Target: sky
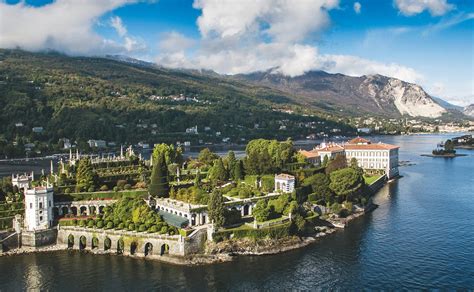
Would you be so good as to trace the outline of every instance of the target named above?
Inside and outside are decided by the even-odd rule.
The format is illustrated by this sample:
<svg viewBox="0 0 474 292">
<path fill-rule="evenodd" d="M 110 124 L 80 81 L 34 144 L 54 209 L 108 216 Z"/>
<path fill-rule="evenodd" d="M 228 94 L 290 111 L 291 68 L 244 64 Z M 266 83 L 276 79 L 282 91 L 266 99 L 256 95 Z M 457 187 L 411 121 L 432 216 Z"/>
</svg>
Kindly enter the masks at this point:
<svg viewBox="0 0 474 292">
<path fill-rule="evenodd" d="M 222 0 L 32 0 L 28 1 L 0 0 L 0 48 L 20 48 L 31 51 L 55 50 L 72 55 L 99 56 L 109 54 L 124 55 L 156 63 L 166 67 L 179 68 L 208 69 L 224 74 L 235 74 L 266 70 L 295 77 L 313 69 L 354 76 L 380 74 L 419 84 L 430 94 L 462 106 L 474 103 L 474 0 Z"/>
</svg>

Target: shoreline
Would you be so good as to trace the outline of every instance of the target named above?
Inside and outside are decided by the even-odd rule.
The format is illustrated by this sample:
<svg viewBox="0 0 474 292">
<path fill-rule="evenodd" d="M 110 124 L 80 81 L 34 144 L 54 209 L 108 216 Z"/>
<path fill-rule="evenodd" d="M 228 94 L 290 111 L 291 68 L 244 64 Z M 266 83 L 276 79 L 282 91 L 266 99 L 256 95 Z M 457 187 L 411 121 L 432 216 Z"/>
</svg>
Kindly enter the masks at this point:
<svg viewBox="0 0 474 292">
<path fill-rule="evenodd" d="M 442 155 L 426 154 L 421 154 L 420 156 L 426 157 L 439 158 L 451 158 L 460 157 L 469 156 L 466 154 L 456 154 Z"/>
<path fill-rule="evenodd" d="M 324 230 L 311 236 L 300 237 L 298 236 L 292 236 L 279 239 L 264 239 L 259 242 L 249 239 L 243 239 L 239 241 L 234 240 L 223 242 L 224 248 L 219 250 L 219 243 L 211 242 L 207 243 L 206 249 L 206 253 L 186 256 L 182 257 L 174 256 L 161 256 L 155 255 L 146 257 L 139 255 L 118 255 L 140 260 L 147 260 L 182 266 L 194 266 L 216 264 L 230 262 L 236 259 L 240 256 L 257 256 L 274 255 L 283 253 L 305 247 L 315 243 L 328 236 L 344 229 L 339 227 L 318 226 L 317 229 Z M 73 250 L 58 244 L 41 247 L 23 247 L 14 249 L 0 253 L 0 257 L 5 257 L 30 254 L 51 252 L 64 251 L 84 252 L 93 255 L 117 256 L 118 254 L 114 252 L 95 251 L 87 249 L 83 251 Z M 367 213 L 361 212 L 352 215 L 347 218 L 346 227 L 351 222 Z M 242 247 L 242 242 L 251 243 L 246 247 Z M 271 242 L 270 246 L 266 245 L 267 242 Z M 217 249 L 209 252 L 208 249 Z"/>
</svg>

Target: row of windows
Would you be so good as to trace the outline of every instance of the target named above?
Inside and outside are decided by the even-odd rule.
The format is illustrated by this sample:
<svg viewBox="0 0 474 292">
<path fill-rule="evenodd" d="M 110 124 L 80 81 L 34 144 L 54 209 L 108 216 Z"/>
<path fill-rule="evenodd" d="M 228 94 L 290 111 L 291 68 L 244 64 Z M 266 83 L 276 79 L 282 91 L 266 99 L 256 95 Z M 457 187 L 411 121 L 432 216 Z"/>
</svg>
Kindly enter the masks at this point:
<svg viewBox="0 0 474 292">
<path fill-rule="evenodd" d="M 39 209 L 43 209 L 43 203 L 41 202 L 39 202 Z M 51 207 L 52 203 L 51 205 L 51 201 L 48 201 L 48 207 Z M 30 209 L 34 208 L 33 207 L 33 203 L 30 203 Z"/>
<path fill-rule="evenodd" d="M 386 157 L 388 156 L 388 152 L 386 151 L 346 151 L 347 155 L 353 157 Z"/>
</svg>

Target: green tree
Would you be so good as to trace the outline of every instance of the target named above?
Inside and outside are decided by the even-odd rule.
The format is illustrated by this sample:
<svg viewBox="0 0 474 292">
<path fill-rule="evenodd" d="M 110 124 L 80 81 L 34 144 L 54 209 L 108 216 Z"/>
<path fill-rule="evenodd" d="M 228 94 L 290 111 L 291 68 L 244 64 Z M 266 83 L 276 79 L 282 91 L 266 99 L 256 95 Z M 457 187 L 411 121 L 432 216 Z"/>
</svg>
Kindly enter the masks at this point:
<svg viewBox="0 0 474 292">
<path fill-rule="evenodd" d="M 326 203 L 332 202 L 333 193 L 330 187 L 330 178 L 326 174 L 322 173 L 318 173 L 314 175 L 307 178 L 303 181 L 303 186 L 310 186 L 312 193 L 307 197 L 311 201 L 323 201 Z"/>
<path fill-rule="evenodd" d="M 76 182 L 78 191 L 87 190 L 92 187 L 95 187 L 95 174 L 93 171 L 90 159 L 88 158 L 84 158 L 79 161 L 76 174 Z"/>
<path fill-rule="evenodd" d="M 356 170 L 351 168 L 347 168 L 334 171 L 330 174 L 330 189 L 338 196 L 344 200 L 349 201 L 349 198 L 354 195 L 359 193 L 363 189 L 364 185 L 364 179 L 362 175 Z"/>
<path fill-rule="evenodd" d="M 152 172 L 151 177 L 151 181 L 149 187 L 149 191 L 150 195 L 154 196 L 163 197 L 167 197 L 169 192 L 168 171 L 165 160 L 164 155 L 160 155 L 154 163 Z"/>
<path fill-rule="evenodd" d="M 230 150 L 226 158 L 226 168 L 228 175 L 229 178 L 233 180 L 237 180 L 234 177 L 233 171 L 235 166 L 238 162 L 235 156 L 235 155 L 234 151 Z"/>
<path fill-rule="evenodd" d="M 325 155 L 323 159 L 322 166 L 325 167 L 328 165 L 329 161 L 329 159 L 327 155 Z"/>
<path fill-rule="evenodd" d="M 219 156 L 211 151 L 209 148 L 205 148 L 201 150 L 198 156 L 198 160 L 202 163 L 207 165 L 212 166 L 214 161 L 219 158 Z"/>
<path fill-rule="evenodd" d="M 214 183 L 218 181 L 226 181 L 227 179 L 227 173 L 223 163 L 223 160 L 220 158 L 216 160 L 216 161 L 209 171 L 209 172 L 208 176 L 210 181 Z"/>
<path fill-rule="evenodd" d="M 237 161 L 234 166 L 232 170 L 232 178 L 237 181 L 243 179 L 244 177 L 243 169 L 243 165 L 242 160 L 237 160 Z"/>
<path fill-rule="evenodd" d="M 347 167 L 347 163 L 345 155 L 341 154 L 336 154 L 335 158 L 327 164 L 325 171 L 327 175 L 334 171 L 345 168 Z"/>
<path fill-rule="evenodd" d="M 161 144 L 155 145 L 153 152 L 153 158 L 155 162 L 159 157 L 164 156 L 166 165 L 169 165 L 175 163 L 179 165 L 183 164 L 183 152 L 181 147 L 175 148 L 173 144 L 169 145 L 162 143 Z"/>
<path fill-rule="evenodd" d="M 209 199 L 208 208 L 209 219 L 214 223 L 216 228 L 222 227 L 225 221 L 224 210 L 225 210 L 224 205 L 224 199 L 222 193 L 218 190 L 215 189 L 211 194 Z"/>
</svg>

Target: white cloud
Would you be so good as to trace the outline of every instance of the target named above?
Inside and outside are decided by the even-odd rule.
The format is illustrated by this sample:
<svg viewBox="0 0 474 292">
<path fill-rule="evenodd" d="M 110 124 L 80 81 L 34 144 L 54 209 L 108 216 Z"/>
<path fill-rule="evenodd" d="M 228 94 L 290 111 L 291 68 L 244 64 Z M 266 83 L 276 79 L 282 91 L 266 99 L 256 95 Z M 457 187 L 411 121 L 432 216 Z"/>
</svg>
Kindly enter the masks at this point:
<svg viewBox="0 0 474 292">
<path fill-rule="evenodd" d="M 401 13 L 406 16 L 412 16 L 421 13 L 428 9 L 429 13 L 434 16 L 438 16 L 443 15 L 448 12 L 455 8 L 455 6 L 447 2 L 447 0 L 395 0 L 394 3 Z"/>
<path fill-rule="evenodd" d="M 173 31 L 172 32 L 166 33 L 164 35 L 162 39 L 159 43 L 159 50 L 165 52 L 182 51 L 186 50 L 194 45 L 195 45 L 196 41 L 183 35 L 183 34 Z"/>
<path fill-rule="evenodd" d="M 353 6 L 353 8 L 356 14 L 360 14 L 361 12 L 361 4 L 359 2 L 355 2 Z"/>
<path fill-rule="evenodd" d="M 115 16 L 110 18 L 110 24 L 116 31 L 120 37 L 124 37 L 127 33 L 127 30 L 125 26 L 124 26 L 121 18 L 117 16 Z"/>
<path fill-rule="evenodd" d="M 27 50 L 35 51 L 45 49 L 52 49 L 72 54 L 97 55 L 109 53 L 121 53 L 131 48 L 130 43 L 119 43 L 102 37 L 94 31 L 94 26 L 102 15 L 119 7 L 139 1 L 137 0 L 85 0 L 81 1 L 71 0 L 57 0 L 52 3 L 37 7 L 31 6 L 22 1 L 14 5 L 0 2 L 0 47 L 5 48 L 20 47 Z"/>
<path fill-rule="evenodd" d="M 386 64 L 351 56 L 319 54 L 317 47 L 304 41 L 326 27 L 330 22 L 328 10 L 338 8 L 339 1 L 332 0 L 303 0 L 299 1 L 285 0 L 244 0 L 240 1 L 226 0 L 195 0 L 194 7 L 203 11 L 197 22 L 201 35 L 201 40 L 195 42 L 196 46 L 191 54 L 185 53 L 191 40 L 173 31 L 160 42 L 161 53 L 155 60 L 164 66 L 214 70 L 219 73 L 230 74 L 246 73 L 271 69 L 275 72 L 290 76 L 301 75 L 310 70 L 323 70 L 334 73 L 340 73 L 356 76 L 377 73 L 395 77 L 412 82 L 419 80 L 423 77 L 413 69 L 395 64 Z"/>
</svg>

